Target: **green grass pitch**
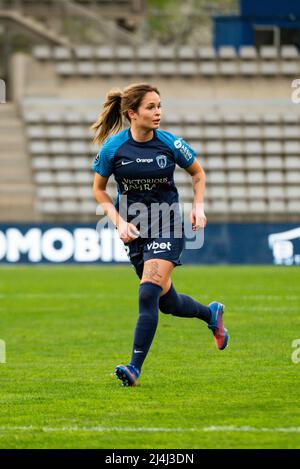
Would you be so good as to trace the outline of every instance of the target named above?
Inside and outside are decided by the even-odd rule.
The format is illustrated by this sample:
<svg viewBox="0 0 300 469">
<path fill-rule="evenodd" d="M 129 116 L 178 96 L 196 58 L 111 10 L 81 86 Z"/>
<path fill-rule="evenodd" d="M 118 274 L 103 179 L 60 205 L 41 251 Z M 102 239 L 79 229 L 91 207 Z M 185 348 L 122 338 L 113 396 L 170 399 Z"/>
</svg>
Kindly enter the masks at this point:
<svg viewBox="0 0 300 469">
<path fill-rule="evenodd" d="M 217 299 L 226 305 L 224 320 L 230 334 L 229 348 L 218 352 L 206 324 L 196 319 L 177 318 L 160 314 L 158 329 L 137 387 L 125 389 L 112 373 L 116 364 L 129 362 L 133 332 L 137 316 L 137 300 L 138 280 L 130 266 L 68 266 L 0 267 L 0 338 L 6 343 L 6 363 L 0 363 L 0 448 L 7 448 L 230 448 L 300 448 L 300 364 L 291 357 L 300 357 L 292 342 L 300 338 L 300 294 L 299 267 L 238 266 L 210 267 L 185 266 L 175 269 L 173 279 L 177 291 L 191 295 L 205 304 Z"/>
</svg>

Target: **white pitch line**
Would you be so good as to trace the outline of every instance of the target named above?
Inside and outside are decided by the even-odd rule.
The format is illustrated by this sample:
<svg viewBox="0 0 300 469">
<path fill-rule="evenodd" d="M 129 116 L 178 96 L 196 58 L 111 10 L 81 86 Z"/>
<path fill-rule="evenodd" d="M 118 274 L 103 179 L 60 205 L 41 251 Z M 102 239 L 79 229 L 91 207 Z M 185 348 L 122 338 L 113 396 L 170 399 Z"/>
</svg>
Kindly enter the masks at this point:
<svg viewBox="0 0 300 469">
<path fill-rule="evenodd" d="M 54 292 L 44 293 L 45 292 L 37 293 L 29 293 L 25 292 L 23 293 L 17 292 L 19 293 L 0 293 L 0 299 L 10 298 L 31 299 L 64 298 L 84 299 L 87 298 L 100 298 L 115 297 L 115 294 L 101 293 L 79 293 L 75 292 L 67 293 L 69 292 L 63 293 Z M 251 299 L 256 300 L 277 300 L 294 301 L 300 299 L 300 295 L 253 295 L 243 295 L 239 298 L 242 300 L 247 300 Z M 131 295 L 125 295 L 126 298 L 131 298 Z M 279 305 L 277 309 L 282 309 Z M 207 297 L 207 295 L 203 295 L 203 297 Z M 274 310 L 274 305 L 272 307 Z M 121 296 L 124 298 L 124 295 Z"/>
<path fill-rule="evenodd" d="M 211 426 L 209 427 L 205 427 L 204 426 L 203 431 L 208 432 L 248 432 L 271 433 L 300 433 L 300 427 L 277 427 L 273 428 L 259 427 L 243 426 L 239 427 L 231 426 Z"/>
<path fill-rule="evenodd" d="M 100 298 L 102 299 L 113 298 L 117 298 L 117 295 L 114 293 L 69 293 L 20 293 L 0 294 L 0 299 L 7 299 L 5 298 L 12 299 L 20 300 L 45 299 L 79 299 L 77 300 L 96 299 Z M 122 293 L 122 299 L 132 299 L 135 295 L 126 294 Z"/>
<path fill-rule="evenodd" d="M 81 293 L 13 293 L 9 294 L 0 294 L 0 298 L 19 298 L 23 300 L 24 299 L 33 299 L 38 298 L 36 299 L 55 298 L 73 298 L 77 299 L 90 298 L 94 297 L 99 298 L 107 297 L 108 295 L 105 293 L 95 293 L 97 294 L 91 293 L 85 293 L 87 294 Z"/>
<path fill-rule="evenodd" d="M 75 426 L 52 427 L 40 426 L 42 427 L 32 426 L 0 426 L 0 432 L 18 431 L 23 432 L 31 431 L 34 432 L 88 432 L 94 433 L 115 432 L 126 432 L 149 433 L 155 433 L 159 432 L 168 433 L 178 433 L 201 432 L 238 432 L 275 433 L 300 433 L 300 427 L 276 427 L 272 428 L 244 426 L 214 426 L 194 428 L 195 427 L 187 428 L 179 428 L 149 427 L 116 427 L 94 426 L 89 427 L 85 426 L 79 427 L 81 426 L 73 425 Z"/>
<path fill-rule="evenodd" d="M 275 295 L 269 294 L 271 295 L 265 294 L 249 294 L 247 295 L 243 295 L 242 294 L 241 299 L 253 299 L 272 300 L 290 300 L 292 301 L 300 299 L 300 295 L 286 295 L 288 294 L 280 295 Z"/>
<path fill-rule="evenodd" d="M 180 432 L 201 431 L 201 429 L 187 428 L 174 428 L 152 427 L 113 427 L 95 426 L 87 427 L 85 426 L 81 427 L 76 425 L 74 426 L 52 427 L 18 426 L 0 426 L 0 432 L 15 431 L 24 431 L 57 432 L 97 432 L 95 433 L 112 432 L 116 431 L 119 432 Z"/>
<path fill-rule="evenodd" d="M 248 304 L 247 306 L 243 306 L 243 305 L 235 307 L 234 310 L 237 311 L 250 311 L 271 312 L 269 313 L 276 311 L 281 312 L 285 312 L 285 311 L 289 312 L 294 311 L 299 311 L 299 306 L 295 305 L 291 306 L 279 306 L 273 305 L 265 306 L 253 305 L 255 304 L 250 305 Z"/>
</svg>

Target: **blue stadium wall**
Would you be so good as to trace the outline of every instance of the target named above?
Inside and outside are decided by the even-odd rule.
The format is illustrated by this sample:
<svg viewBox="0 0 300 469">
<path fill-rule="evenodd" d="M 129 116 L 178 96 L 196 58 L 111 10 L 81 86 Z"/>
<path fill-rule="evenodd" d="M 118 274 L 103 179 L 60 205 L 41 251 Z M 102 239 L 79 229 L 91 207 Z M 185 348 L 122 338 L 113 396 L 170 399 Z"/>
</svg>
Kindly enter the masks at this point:
<svg viewBox="0 0 300 469">
<path fill-rule="evenodd" d="M 242 16 L 268 18 L 266 17 L 272 18 L 289 17 L 296 16 L 300 17 L 300 4 L 299 0 L 240 0 L 240 12 Z"/>
<path fill-rule="evenodd" d="M 128 263 L 127 255 L 115 229 L 102 227 L 96 230 L 95 225 L 84 224 L 76 225 L 70 224 L 54 225 L 50 224 L 34 225 L 8 225 L 2 224 L 0 228 L 0 264 L 38 264 L 42 263 L 51 264 L 95 264 Z M 182 263 L 202 265 L 211 264 L 265 264 L 288 265 L 300 265 L 300 224 L 283 223 L 210 223 L 204 231 L 204 243 L 201 248 L 193 249 L 185 249 L 182 255 Z M 186 238 L 186 243 L 193 244 L 190 239 Z"/>
<path fill-rule="evenodd" d="M 231 15 L 223 16 L 213 16 L 214 32 L 214 45 L 217 50 L 221 46 L 232 45 L 237 49 L 243 45 L 254 45 L 255 41 L 255 25 L 272 26 L 277 26 L 281 28 L 299 29 L 299 48 L 300 46 L 300 0 L 240 0 L 240 16 Z"/>
</svg>

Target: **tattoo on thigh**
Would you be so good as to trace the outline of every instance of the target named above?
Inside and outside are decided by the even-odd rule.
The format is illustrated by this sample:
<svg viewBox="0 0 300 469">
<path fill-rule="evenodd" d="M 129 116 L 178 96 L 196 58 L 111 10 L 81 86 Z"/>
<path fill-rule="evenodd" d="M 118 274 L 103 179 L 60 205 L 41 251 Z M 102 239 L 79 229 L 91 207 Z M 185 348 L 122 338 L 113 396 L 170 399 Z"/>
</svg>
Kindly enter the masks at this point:
<svg viewBox="0 0 300 469">
<path fill-rule="evenodd" d="M 157 282 L 161 280 L 162 279 L 162 275 L 159 272 L 159 263 L 155 261 L 154 261 L 144 267 L 143 277 L 148 279 L 149 280 L 155 281 Z"/>
</svg>

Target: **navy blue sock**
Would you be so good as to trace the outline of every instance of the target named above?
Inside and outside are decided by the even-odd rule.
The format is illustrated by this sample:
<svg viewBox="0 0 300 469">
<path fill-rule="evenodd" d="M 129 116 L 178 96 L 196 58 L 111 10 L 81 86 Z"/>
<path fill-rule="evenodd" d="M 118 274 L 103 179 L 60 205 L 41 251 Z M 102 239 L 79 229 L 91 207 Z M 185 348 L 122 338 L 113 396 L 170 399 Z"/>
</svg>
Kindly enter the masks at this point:
<svg viewBox="0 0 300 469">
<path fill-rule="evenodd" d="M 209 324 L 211 317 L 211 313 L 209 307 L 200 303 L 196 301 L 192 298 L 184 294 L 178 294 L 174 288 L 172 283 L 170 290 L 164 295 L 160 297 L 159 306 L 160 311 L 166 314 L 171 314 L 175 316 L 182 317 L 196 317 L 203 320 Z"/>
<path fill-rule="evenodd" d="M 139 314 L 135 330 L 133 347 L 131 360 L 130 364 L 133 365 L 140 370 L 149 350 L 156 331 L 158 320 L 158 309 L 159 299 L 162 288 L 159 286 L 150 282 L 145 282 L 139 285 Z"/>
</svg>

